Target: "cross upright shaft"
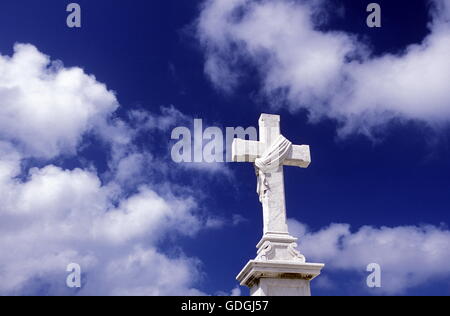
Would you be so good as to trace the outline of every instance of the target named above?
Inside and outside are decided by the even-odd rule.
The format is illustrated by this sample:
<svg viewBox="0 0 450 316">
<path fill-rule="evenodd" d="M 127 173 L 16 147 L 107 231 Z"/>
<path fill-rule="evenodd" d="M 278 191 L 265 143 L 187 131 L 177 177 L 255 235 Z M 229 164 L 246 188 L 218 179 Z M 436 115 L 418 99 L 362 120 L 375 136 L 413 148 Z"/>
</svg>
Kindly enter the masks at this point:
<svg viewBox="0 0 450 316">
<path fill-rule="evenodd" d="M 261 201 L 263 208 L 264 234 L 289 234 L 288 230 L 286 212 L 284 180 L 284 170 L 283 165 L 279 165 L 275 170 L 265 175 L 267 185 L 268 189 L 262 197 Z M 280 127 L 280 116 L 266 115 L 263 114 L 259 121 L 259 126 L 260 142 L 264 144 L 267 149 L 274 143 L 281 134 Z M 262 171 L 259 169 L 258 173 L 259 182 L 260 180 Z"/>
<path fill-rule="evenodd" d="M 284 165 L 307 168 L 311 161 L 309 146 L 298 146 L 294 145 L 290 149 L 286 157 L 278 166 L 274 166 L 269 172 L 261 170 L 257 170 L 259 184 L 264 181 L 265 192 L 260 192 L 263 209 L 264 235 L 270 234 L 283 235 L 289 234 L 288 230 L 286 212 L 284 180 Z M 276 115 L 262 114 L 259 121 L 259 141 L 251 141 L 235 139 L 233 143 L 233 161 L 238 162 L 252 162 L 264 156 L 281 135 L 280 126 L 280 116 Z"/>
</svg>

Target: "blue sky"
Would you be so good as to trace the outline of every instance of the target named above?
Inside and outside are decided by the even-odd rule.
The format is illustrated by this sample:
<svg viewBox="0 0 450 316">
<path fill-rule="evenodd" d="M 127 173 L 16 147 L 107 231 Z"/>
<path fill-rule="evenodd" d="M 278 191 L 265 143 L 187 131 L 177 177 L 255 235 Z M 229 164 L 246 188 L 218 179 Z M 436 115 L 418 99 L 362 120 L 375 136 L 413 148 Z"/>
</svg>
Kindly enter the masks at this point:
<svg viewBox="0 0 450 316">
<path fill-rule="evenodd" d="M 370 29 L 365 24 L 367 1 L 334 0 L 276 1 L 218 0 L 190 1 L 78 1 L 82 9 L 82 28 L 70 29 L 65 25 L 67 1 L 3 1 L 0 5 L 0 197 L 5 202 L 0 208 L 0 294 L 76 295 L 109 294 L 177 295 L 196 294 L 247 294 L 247 289 L 238 290 L 235 276 L 256 253 L 255 246 L 262 234 L 262 212 L 255 190 L 254 170 L 250 164 L 178 165 L 170 161 L 171 131 L 175 126 L 191 126 L 194 117 L 203 119 L 206 126 L 255 126 L 261 112 L 281 114 L 283 134 L 295 143 L 311 145 L 313 163 L 309 169 L 287 168 L 285 174 L 287 206 L 291 232 L 301 238 L 301 250 L 309 260 L 328 264 L 322 276 L 313 282 L 314 295 L 364 295 L 369 294 L 412 295 L 450 294 L 450 239 L 448 211 L 450 203 L 450 152 L 448 147 L 450 110 L 450 64 L 447 53 L 450 49 L 449 1 L 378 1 L 382 8 L 382 28 Z M 65 287 L 66 265 L 77 261 L 83 269 L 83 288 L 76 291 Z M 383 272 L 383 288 L 375 290 L 366 288 L 367 264 L 379 261 Z"/>
</svg>

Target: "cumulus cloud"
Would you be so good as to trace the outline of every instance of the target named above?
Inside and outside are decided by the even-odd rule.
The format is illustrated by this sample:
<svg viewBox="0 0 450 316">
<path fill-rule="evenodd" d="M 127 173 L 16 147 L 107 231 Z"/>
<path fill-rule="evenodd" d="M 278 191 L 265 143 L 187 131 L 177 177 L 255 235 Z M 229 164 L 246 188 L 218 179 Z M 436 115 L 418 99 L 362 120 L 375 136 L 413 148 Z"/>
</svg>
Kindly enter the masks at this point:
<svg viewBox="0 0 450 316">
<path fill-rule="evenodd" d="M 96 81 L 95 77 L 85 74 L 81 68 L 64 68 L 60 62 L 51 62 L 49 57 L 41 53 L 32 45 L 18 44 L 14 48 L 14 53 L 12 57 L 0 56 L 0 140 L 14 142 L 26 154 L 34 157 L 51 158 L 57 156 L 63 152 L 75 153 L 82 135 L 98 126 L 104 125 L 110 114 L 116 110 L 118 106 L 114 93 L 106 89 L 105 85 Z"/>
<path fill-rule="evenodd" d="M 381 291 L 387 294 L 401 294 L 407 289 L 426 284 L 434 280 L 450 278 L 450 251 L 448 247 L 450 243 L 450 231 L 442 227 L 430 226 L 417 226 L 385 227 L 377 228 L 366 225 L 353 233 L 349 224 L 333 224 L 316 232 L 310 231 L 307 226 L 295 220 L 289 220 L 289 226 L 292 234 L 300 238 L 301 251 L 306 255 L 309 261 L 325 262 L 329 271 L 349 271 L 362 278 L 360 284 L 365 287 L 365 275 L 367 266 L 372 263 L 380 264 L 382 271 L 382 286 Z M 327 278 L 326 287 L 335 286 Z"/>
<path fill-rule="evenodd" d="M 65 68 L 61 62 L 53 62 L 33 45 L 15 45 L 14 56 L 0 56 L 0 201 L 0 294 L 29 294 L 140 295 L 201 295 L 194 285 L 202 278 L 201 261 L 187 256 L 171 242 L 178 236 L 192 237 L 200 230 L 208 227 L 208 218 L 198 210 L 196 197 L 192 190 L 182 188 L 175 193 L 171 190 L 172 184 L 160 169 L 169 163 L 157 159 L 152 151 L 152 145 L 138 146 L 136 140 L 142 132 L 166 131 L 169 125 L 177 121 L 183 115 L 174 108 L 163 108 L 160 115 L 151 115 L 143 111 L 131 113 L 128 121 L 111 117 L 118 106 L 114 93 L 79 68 Z M 54 159 L 61 156 L 87 160 L 79 155 L 82 148 L 90 145 L 82 141 L 87 135 L 103 145 L 108 170 L 102 175 L 97 170 L 95 161 L 84 162 L 78 168 L 64 169 L 64 159 Z M 66 287 L 66 266 L 71 263 L 79 263 L 83 274 L 82 288 L 77 291 Z M 152 171 L 160 172 L 158 180 L 148 176 Z M 161 250 L 159 246 L 163 240 L 170 254 Z M 34 165 L 36 158 L 40 165 Z"/>
<path fill-rule="evenodd" d="M 0 294 L 18 290 L 36 276 L 48 281 L 65 270 L 65 265 L 72 262 L 79 263 L 87 274 L 89 281 L 80 293 L 97 294 L 123 294 L 130 290 L 130 294 L 137 293 L 127 282 L 117 282 L 117 279 L 123 279 L 130 275 L 138 273 L 146 274 L 146 278 L 133 280 L 145 289 L 141 294 L 163 293 L 174 294 L 191 289 L 180 287 L 178 292 L 169 293 L 169 289 L 160 288 L 158 282 L 169 282 L 167 269 L 172 269 L 172 276 L 176 277 L 178 272 L 182 274 L 181 281 L 186 280 L 186 287 L 189 280 L 199 273 L 191 259 L 176 258 L 172 260 L 157 252 L 155 245 L 158 240 L 169 234 L 177 234 L 192 235 L 201 228 L 201 221 L 194 215 L 195 203 L 191 198 L 182 199 L 163 197 L 147 187 L 142 187 L 139 192 L 125 199 L 116 199 L 115 191 L 103 185 L 95 173 L 79 169 L 69 171 L 53 166 L 48 166 L 42 169 L 34 169 L 30 171 L 29 179 L 24 182 L 11 178 L 0 185 L 3 202 L 0 211 L 1 224 L 0 237 L 1 260 L 0 265 Z M 95 272 L 92 281 L 89 274 L 101 269 L 102 280 Z M 152 270 L 153 279 L 149 279 L 149 270 Z M 134 249 L 135 245 L 140 245 L 141 249 Z M 135 271 L 129 271 L 127 265 Z M 150 268 L 154 263 L 157 267 Z"/>
<path fill-rule="evenodd" d="M 200 271 L 194 259 L 176 257 L 172 259 L 157 251 L 157 242 L 162 238 L 177 235 L 193 236 L 202 226 L 201 219 L 195 213 L 196 204 L 192 197 L 161 196 L 149 187 L 144 186 L 128 198 L 118 197 L 114 183 L 102 184 L 96 173 L 80 169 L 66 170 L 50 165 L 41 169 L 31 168 L 26 181 L 16 179 L 19 170 L 19 156 L 13 152 L 6 155 L 2 153 L 0 160 L 1 179 L 0 184 L 0 195 L 2 202 L 0 209 L 0 248 L 1 252 L 0 271 L 0 294 L 25 293 L 37 278 L 50 286 L 49 292 L 39 294 L 71 294 L 65 287 L 54 287 L 64 281 L 65 266 L 73 261 L 80 264 L 88 279 L 80 294 L 164 294 L 169 295 L 198 292 L 190 287 Z M 131 283 L 124 282 L 128 277 Z"/>
<path fill-rule="evenodd" d="M 336 119 L 341 125 L 340 131 L 341 135 L 357 132 L 370 135 L 374 128 L 385 124 L 394 118 L 420 120 L 433 124 L 449 123 L 450 115 L 450 95 L 447 85 L 450 78 L 450 61 L 447 54 L 450 49 L 450 2 L 446 0 L 432 0 L 430 34 L 420 43 L 408 46 L 400 53 L 374 56 L 369 48 L 356 35 L 338 31 L 324 31 L 320 27 L 327 22 L 320 18 L 327 9 L 324 1 L 302 0 L 263 1 L 243 0 L 206 0 L 196 26 L 198 37 L 205 51 L 205 71 L 215 86 L 226 91 L 232 91 L 246 76 L 245 70 L 250 64 L 258 70 L 261 82 L 261 92 L 274 107 L 287 105 L 290 110 L 306 109 L 313 121 L 326 117 Z"/>
</svg>

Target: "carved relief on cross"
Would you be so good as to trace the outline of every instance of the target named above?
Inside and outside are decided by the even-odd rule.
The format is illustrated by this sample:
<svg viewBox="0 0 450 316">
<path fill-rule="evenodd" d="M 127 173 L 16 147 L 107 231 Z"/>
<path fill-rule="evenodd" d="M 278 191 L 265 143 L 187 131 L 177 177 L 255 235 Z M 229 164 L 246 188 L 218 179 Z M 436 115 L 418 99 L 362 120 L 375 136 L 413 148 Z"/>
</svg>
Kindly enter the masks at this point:
<svg viewBox="0 0 450 316">
<path fill-rule="evenodd" d="M 263 208 L 264 234 L 284 235 L 289 234 L 287 224 L 284 182 L 284 170 L 283 166 L 292 166 L 306 168 L 310 165 L 311 161 L 310 149 L 308 145 L 291 145 L 289 150 L 278 165 L 274 166 L 269 172 L 257 169 L 258 183 L 258 187 L 262 186 L 260 181 L 264 181 L 264 192 L 260 192 L 260 198 Z M 254 162 L 268 154 L 269 150 L 273 150 L 273 146 L 280 138 L 281 133 L 280 126 L 280 116 L 276 115 L 262 114 L 259 120 L 259 141 L 251 141 L 239 139 L 235 139 L 232 146 L 232 158 L 234 162 Z"/>
</svg>

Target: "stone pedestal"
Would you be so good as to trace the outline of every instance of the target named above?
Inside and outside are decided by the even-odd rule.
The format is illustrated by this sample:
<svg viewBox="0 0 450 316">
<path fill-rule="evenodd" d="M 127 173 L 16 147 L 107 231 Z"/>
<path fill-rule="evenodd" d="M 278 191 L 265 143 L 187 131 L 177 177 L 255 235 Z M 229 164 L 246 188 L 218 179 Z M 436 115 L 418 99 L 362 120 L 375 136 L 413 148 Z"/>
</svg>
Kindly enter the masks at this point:
<svg viewBox="0 0 450 316">
<path fill-rule="evenodd" d="M 257 245 L 258 250 L 256 259 L 249 262 L 236 278 L 242 284 L 240 285 L 249 287 L 252 296 L 311 296 L 310 283 L 313 279 L 319 275 L 325 264 L 306 263 L 305 257 L 297 250 L 297 239 L 287 234 L 266 234 Z"/>
</svg>

